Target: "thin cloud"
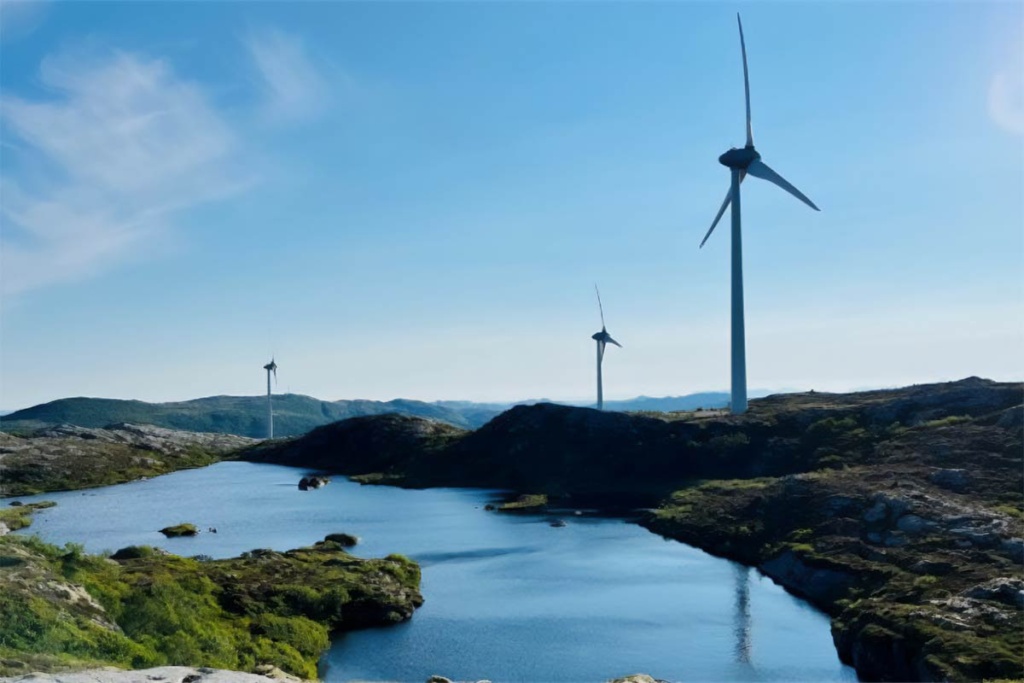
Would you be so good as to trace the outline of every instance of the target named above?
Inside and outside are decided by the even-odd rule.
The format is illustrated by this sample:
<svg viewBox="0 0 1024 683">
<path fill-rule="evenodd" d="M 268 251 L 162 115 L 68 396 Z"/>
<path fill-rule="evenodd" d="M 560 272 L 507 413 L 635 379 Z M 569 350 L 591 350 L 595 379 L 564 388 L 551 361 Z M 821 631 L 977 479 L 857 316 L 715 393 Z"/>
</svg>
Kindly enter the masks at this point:
<svg viewBox="0 0 1024 683">
<path fill-rule="evenodd" d="M 0 0 L 0 42 L 5 43 L 22 38 L 32 33 L 43 21 L 48 13 L 50 4 L 49 0 Z"/>
<path fill-rule="evenodd" d="M 1014 72 L 1008 71 L 1003 71 L 994 75 L 990 83 L 988 98 L 988 107 L 990 116 L 995 123 L 1005 130 L 1020 135 L 1024 135 L 1024 68 Z"/>
<path fill-rule="evenodd" d="M 315 118 L 326 109 L 328 102 L 328 87 L 326 81 L 307 56 L 305 45 L 299 37 L 272 29 L 251 32 L 245 37 L 244 42 L 260 76 L 263 90 L 265 111 L 271 119 L 281 121 L 297 121 Z"/>
<path fill-rule="evenodd" d="M 60 283 L 81 280 L 151 250 L 180 210 L 239 191 L 246 184 L 242 175 L 234 171 L 231 162 L 238 146 L 230 129 L 210 105 L 197 85 L 179 78 L 166 62 L 120 52 L 89 59 L 68 55 L 43 61 L 40 72 L 42 84 L 57 95 L 56 99 L 31 100 L 9 95 L 0 99 L 0 117 L 6 134 L 19 140 L 7 154 L 0 183 L 0 208 L 5 223 L 0 245 L 3 295 L 11 295 Z"/>
</svg>

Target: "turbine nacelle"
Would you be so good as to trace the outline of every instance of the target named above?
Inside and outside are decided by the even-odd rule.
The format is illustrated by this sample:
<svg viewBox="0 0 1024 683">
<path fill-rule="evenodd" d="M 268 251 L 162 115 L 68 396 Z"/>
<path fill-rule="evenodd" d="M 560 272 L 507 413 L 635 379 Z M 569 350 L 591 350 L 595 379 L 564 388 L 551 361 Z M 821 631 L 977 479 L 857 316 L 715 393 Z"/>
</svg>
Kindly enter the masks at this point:
<svg viewBox="0 0 1024 683">
<path fill-rule="evenodd" d="M 592 335 L 592 339 L 606 344 L 610 343 L 622 348 L 622 345 L 615 341 L 605 329 L 601 331 Z"/>
<path fill-rule="evenodd" d="M 719 162 L 723 165 L 730 168 L 741 170 L 745 170 L 755 161 L 760 160 L 761 156 L 752 145 L 741 148 L 733 148 L 719 156 Z"/>
</svg>

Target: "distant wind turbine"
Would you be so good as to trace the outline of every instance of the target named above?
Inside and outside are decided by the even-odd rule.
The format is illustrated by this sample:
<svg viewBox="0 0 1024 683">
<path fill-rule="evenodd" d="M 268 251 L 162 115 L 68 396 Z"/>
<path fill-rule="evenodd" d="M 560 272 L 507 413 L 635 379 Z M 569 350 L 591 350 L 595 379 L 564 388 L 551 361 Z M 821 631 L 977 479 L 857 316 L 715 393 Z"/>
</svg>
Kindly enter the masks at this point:
<svg viewBox="0 0 1024 683">
<path fill-rule="evenodd" d="M 746 146 L 740 149 L 732 148 L 719 157 L 719 162 L 731 170 L 731 187 L 701 245 L 703 247 L 731 203 L 732 242 L 731 257 L 731 308 L 732 318 L 731 341 L 731 410 L 735 415 L 747 411 L 747 401 L 742 264 L 740 185 L 747 174 L 769 181 L 780 187 L 815 210 L 820 210 L 811 200 L 762 161 L 761 156 L 754 147 L 752 131 L 749 82 L 747 60 L 742 24 L 737 13 L 743 62 L 746 108 Z"/>
<path fill-rule="evenodd" d="M 276 373 L 277 365 L 273 357 L 271 362 L 262 367 L 267 371 L 267 398 L 268 420 L 268 439 L 274 439 L 273 418 L 272 398 L 271 379 L 271 373 L 273 373 L 275 384 L 277 380 Z"/>
<path fill-rule="evenodd" d="M 596 340 L 597 352 L 597 410 L 603 410 L 603 396 L 602 365 L 605 348 L 608 343 L 613 344 L 622 348 L 622 346 L 610 336 L 606 329 L 603 313 L 603 308 L 600 297 L 599 290 L 595 284 L 595 290 L 597 294 L 602 325 L 602 330 L 592 335 L 592 339 Z"/>
</svg>

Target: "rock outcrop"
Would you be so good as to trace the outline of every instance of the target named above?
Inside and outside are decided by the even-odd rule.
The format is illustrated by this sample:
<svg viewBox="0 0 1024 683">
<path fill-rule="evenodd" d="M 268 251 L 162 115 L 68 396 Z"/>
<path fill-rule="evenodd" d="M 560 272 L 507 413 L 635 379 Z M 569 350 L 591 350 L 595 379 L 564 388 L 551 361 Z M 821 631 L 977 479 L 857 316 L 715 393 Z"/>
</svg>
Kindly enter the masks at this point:
<svg viewBox="0 0 1024 683">
<path fill-rule="evenodd" d="M 85 488 L 128 481 L 157 475 L 181 469 L 211 464 L 228 453 L 256 442 L 252 439 L 224 434 L 187 432 L 144 425 L 118 424 L 103 429 L 58 425 L 44 428 L 24 438 L 0 431 L 0 496 L 20 495 L 49 491 Z"/>
</svg>

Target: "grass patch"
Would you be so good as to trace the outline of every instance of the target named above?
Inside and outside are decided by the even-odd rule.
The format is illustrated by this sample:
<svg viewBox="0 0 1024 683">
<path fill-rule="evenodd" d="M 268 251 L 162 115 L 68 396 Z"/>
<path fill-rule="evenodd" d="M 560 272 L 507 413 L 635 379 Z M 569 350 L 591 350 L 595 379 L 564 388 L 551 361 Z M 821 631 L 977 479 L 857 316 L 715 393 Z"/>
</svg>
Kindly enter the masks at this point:
<svg viewBox="0 0 1024 683">
<path fill-rule="evenodd" d="M 51 501 L 42 501 L 37 503 L 32 503 L 0 509 L 0 522 L 7 526 L 8 529 L 12 531 L 25 528 L 31 525 L 32 521 L 32 516 L 36 511 L 53 507 L 58 503 Z"/>
</svg>

